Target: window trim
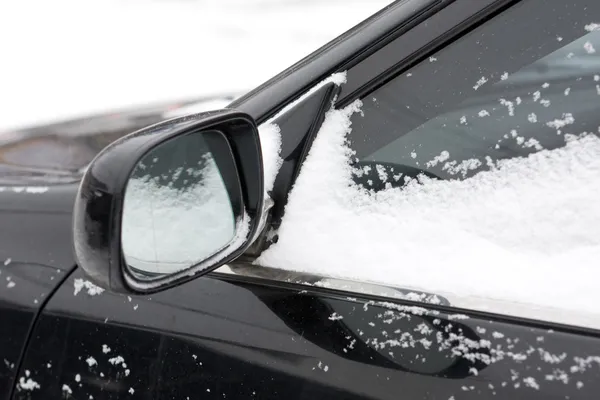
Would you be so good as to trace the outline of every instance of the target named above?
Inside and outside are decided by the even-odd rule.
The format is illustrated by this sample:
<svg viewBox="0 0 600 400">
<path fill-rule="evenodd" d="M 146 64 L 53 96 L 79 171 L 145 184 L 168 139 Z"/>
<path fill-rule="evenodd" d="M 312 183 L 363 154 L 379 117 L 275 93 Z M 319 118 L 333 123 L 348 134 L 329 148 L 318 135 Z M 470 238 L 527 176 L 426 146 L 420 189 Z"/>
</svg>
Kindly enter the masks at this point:
<svg viewBox="0 0 600 400">
<path fill-rule="evenodd" d="M 413 306 L 442 308 L 451 313 L 477 315 L 498 321 L 505 320 L 516 323 L 552 329 L 596 335 L 600 335 L 600 314 L 591 315 L 582 313 L 575 313 L 548 307 L 538 307 L 534 305 L 472 296 L 462 296 L 447 292 L 424 292 L 418 289 L 388 285 L 381 283 L 330 277 L 318 274 L 304 273 L 261 266 L 236 261 L 211 272 L 208 276 L 219 279 L 259 285 L 274 285 L 294 291 L 310 291 L 314 290 L 325 291 L 342 296 L 361 295 L 384 301 L 407 303 Z M 409 298 L 403 293 L 424 294 L 426 299 L 421 301 Z M 432 294 L 441 298 L 441 303 L 430 301 Z"/>
<path fill-rule="evenodd" d="M 471 0 L 456 0 L 431 14 L 411 29 L 396 32 L 395 39 L 379 49 L 378 51 L 347 70 L 347 83 L 342 86 L 336 108 L 343 108 L 356 99 L 360 98 L 375 90 L 389 81 L 399 74 L 411 68 L 433 54 L 450 45 L 474 29 L 482 25 L 488 20 L 523 0 L 479 0 L 475 3 Z"/>
<path fill-rule="evenodd" d="M 456 0 L 397 0 L 343 34 L 323 46 L 272 78 L 229 104 L 227 108 L 235 108 L 251 115 L 260 124 L 266 121 L 327 77 L 335 73 L 347 70 L 350 66 L 359 63 L 379 48 L 377 46 L 395 39 L 399 35 L 403 33 L 400 29 L 411 26 L 416 22 L 426 20 L 440 8 Z"/>
</svg>

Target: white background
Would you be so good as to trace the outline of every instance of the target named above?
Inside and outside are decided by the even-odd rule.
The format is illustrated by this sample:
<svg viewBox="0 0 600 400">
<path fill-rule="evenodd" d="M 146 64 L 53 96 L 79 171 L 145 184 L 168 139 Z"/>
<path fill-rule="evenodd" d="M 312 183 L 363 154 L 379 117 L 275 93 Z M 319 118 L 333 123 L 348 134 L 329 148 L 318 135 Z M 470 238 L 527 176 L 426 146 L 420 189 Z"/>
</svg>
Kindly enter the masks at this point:
<svg viewBox="0 0 600 400">
<path fill-rule="evenodd" d="M 113 109 L 166 100 L 174 100 L 211 94 L 248 91 L 310 53 L 388 4 L 391 0 L 88 0 L 19 0 L 0 2 L 0 131 Z"/>
</svg>

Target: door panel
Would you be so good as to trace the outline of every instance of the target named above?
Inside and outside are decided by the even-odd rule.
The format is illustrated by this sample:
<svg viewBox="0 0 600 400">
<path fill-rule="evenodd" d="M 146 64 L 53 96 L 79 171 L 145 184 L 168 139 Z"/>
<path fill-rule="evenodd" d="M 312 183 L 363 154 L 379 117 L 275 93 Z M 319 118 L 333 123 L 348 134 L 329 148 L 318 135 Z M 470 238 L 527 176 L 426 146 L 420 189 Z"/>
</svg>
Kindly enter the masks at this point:
<svg viewBox="0 0 600 400">
<path fill-rule="evenodd" d="M 294 285 L 284 287 L 250 284 L 206 277 L 149 297 L 128 297 L 105 292 L 91 296 L 85 287 L 74 296 L 74 281 L 84 276 L 77 270 L 50 301 L 37 325 L 20 372 L 24 377 L 27 371 L 40 388 L 15 391 L 14 399 L 46 399 L 62 396 L 79 399 L 141 398 L 146 399 L 198 398 L 323 399 L 449 399 L 489 398 L 506 399 L 591 398 L 600 388 L 600 337 L 594 333 L 578 334 L 569 329 L 501 320 L 490 315 L 448 313 L 444 307 L 419 305 Z"/>
<path fill-rule="evenodd" d="M 12 387 L 15 382 L 19 384 L 17 372 L 21 356 L 27 341 L 28 335 L 38 311 L 55 286 L 57 286 L 67 273 L 66 271 L 45 265 L 17 262 L 10 260 L 6 265 L 0 260 L 0 399 L 9 399 Z M 23 382 L 25 385 L 27 380 L 25 376 Z"/>
<path fill-rule="evenodd" d="M 74 186 L 69 185 L 42 187 L 40 192 L 36 192 L 37 187 L 9 187 L 0 185 L 0 399 L 9 399 L 14 383 L 19 383 L 18 370 L 21 356 L 27 341 L 28 335 L 37 314 L 44 303 L 53 291 L 74 267 L 74 263 L 71 250 L 71 229 L 72 191 Z M 23 381 L 27 386 L 27 378 Z"/>
</svg>

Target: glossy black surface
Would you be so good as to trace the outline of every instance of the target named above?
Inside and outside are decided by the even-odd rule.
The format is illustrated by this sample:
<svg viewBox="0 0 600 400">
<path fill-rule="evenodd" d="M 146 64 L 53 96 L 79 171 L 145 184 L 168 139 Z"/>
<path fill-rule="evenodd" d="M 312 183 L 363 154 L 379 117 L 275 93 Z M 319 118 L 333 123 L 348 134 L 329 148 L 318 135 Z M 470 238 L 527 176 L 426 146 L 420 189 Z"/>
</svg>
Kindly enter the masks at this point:
<svg viewBox="0 0 600 400">
<path fill-rule="evenodd" d="M 91 297 L 84 289 L 74 295 L 74 281 L 83 277 L 78 270 L 52 299 L 38 325 L 22 368 L 44 390 L 17 390 L 15 399 L 38 399 L 57 398 L 68 393 L 71 398 L 94 399 L 136 398 L 157 400 L 174 398 L 343 399 L 396 399 L 403 396 L 413 399 L 536 399 L 562 398 L 591 399 L 600 391 L 598 368 L 589 356 L 598 354 L 598 336 L 577 334 L 567 329 L 491 318 L 482 314 L 449 312 L 444 309 L 404 302 L 383 302 L 379 299 L 291 285 L 284 287 L 252 285 L 205 277 L 148 297 L 131 297 L 105 292 Z"/>
<path fill-rule="evenodd" d="M 74 195 L 77 185 L 61 185 L 45 187 L 3 187 L 0 192 L 0 398 L 5 399 L 9 397 L 19 366 L 21 353 L 24 348 L 35 317 L 43 304 L 62 280 L 74 266 L 73 258 L 70 248 L 72 244 L 71 233 L 71 217 Z"/>
<path fill-rule="evenodd" d="M 110 144 L 95 158 L 86 171 L 76 197 L 73 214 L 74 248 L 78 263 L 95 282 L 116 292 L 150 292 L 181 283 L 194 278 L 194 274 L 205 273 L 239 256 L 246 249 L 259 226 L 263 203 L 263 176 L 262 159 L 257 128 L 252 118 L 243 113 L 230 110 L 221 110 L 172 119 L 146 128 L 121 138 Z M 233 164 L 237 167 L 236 186 L 240 180 L 244 209 L 249 217 L 249 230 L 246 242 L 242 243 L 223 256 L 219 253 L 213 255 L 191 269 L 177 272 L 169 276 L 143 281 L 126 267 L 122 257 L 121 240 L 121 226 L 125 192 L 130 175 L 139 162 L 150 150 L 181 135 L 215 129 L 223 134 L 230 147 L 224 157 L 233 157 Z"/>
<path fill-rule="evenodd" d="M 56 287 L 67 277 L 68 271 L 47 265 L 20 262 L 9 259 L 0 261 L 0 365 L 0 398 L 4 399 L 9 397 L 21 360 L 21 356 L 37 313 Z"/>
</svg>

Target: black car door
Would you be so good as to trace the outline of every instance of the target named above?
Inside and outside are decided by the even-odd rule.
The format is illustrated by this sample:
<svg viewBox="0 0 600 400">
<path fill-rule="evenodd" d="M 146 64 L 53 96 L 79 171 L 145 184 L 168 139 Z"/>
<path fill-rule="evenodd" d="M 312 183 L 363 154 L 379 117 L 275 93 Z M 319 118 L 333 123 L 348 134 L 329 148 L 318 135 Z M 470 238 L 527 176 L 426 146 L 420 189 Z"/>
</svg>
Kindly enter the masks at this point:
<svg viewBox="0 0 600 400">
<path fill-rule="evenodd" d="M 592 319 L 582 321 L 575 312 L 559 315 L 498 302 L 479 303 L 438 293 L 399 289 L 397 284 L 385 286 L 326 277 L 335 262 L 320 261 L 300 242 L 286 265 L 269 265 L 278 269 L 248 264 L 252 256 L 208 275 L 151 296 L 128 296 L 105 292 L 90 283 L 78 268 L 48 302 L 36 324 L 20 369 L 13 399 L 60 397 L 80 399 L 142 398 L 155 399 L 219 398 L 298 399 L 463 399 L 502 398 L 509 399 L 594 398 L 600 387 L 600 336 Z M 272 224 L 285 226 L 285 198 L 324 118 L 323 109 L 335 97 L 338 109 L 362 98 L 364 119 L 353 119 L 352 146 L 363 166 L 392 165 L 376 177 L 357 176 L 357 184 L 376 190 L 386 187 L 384 177 L 400 165 L 408 171 L 421 170 L 427 163 L 397 149 L 408 146 L 396 140 L 415 136 L 406 134 L 433 119 L 435 125 L 423 130 L 424 146 L 439 142 L 435 123 L 448 124 L 448 114 L 471 107 L 478 112 L 485 107 L 485 96 L 476 104 L 461 105 L 466 96 L 452 82 L 480 86 L 492 81 L 507 82 L 496 91 L 522 90 L 522 86 L 501 76 L 504 70 L 513 73 L 587 34 L 584 26 L 600 18 L 598 4 L 583 0 L 542 9 L 540 1 L 462 1 L 400 2 L 355 31 L 353 52 L 342 52 L 347 40 L 287 73 L 311 78 L 301 80 L 279 79 L 233 104 L 248 111 L 261 122 L 330 73 L 347 71 L 346 82 L 337 89 L 330 85 L 305 99 L 277 120 L 283 131 L 283 165 L 272 192 L 276 203 Z M 572 77 L 558 70 L 555 82 L 563 94 L 567 85 L 580 100 L 589 95 L 578 76 Z M 451 97 L 422 77 L 416 85 L 402 78 L 439 76 L 452 71 Z M 506 42 L 528 49 L 492 59 L 477 46 L 506 50 Z M 297 265 L 302 255 L 322 274 L 285 272 Z M 573 111 L 590 116 L 589 101 L 573 102 Z M 482 148 L 451 140 L 453 153 Z M 276 248 L 287 240 L 283 228 L 269 258 L 278 261 Z M 539 137 L 532 131 L 529 136 L 551 148 L 554 137 Z M 524 151 L 524 147 L 503 149 L 508 159 Z M 539 86 L 536 76 L 524 75 L 525 85 Z M 529 35 L 515 29 L 528 25 L 540 28 Z M 520 40 L 500 36 L 512 26 Z M 444 64 L 436 64 L 446 50 L 453 56 Z M 424 169 L 441 179 L 447 170 Z M 481 65 L 468 65 L 469 57 L 481 57 Z M 302 125 L 293 119 L 299 114 L 308 115 Z M 466 167 L 463 178 L 467 179 L 475 170 Z M 551 103 L 560 104 L 559 98 L 548 93 Z M 369 37 L 369 46 L 356 42 Z M 474 138 L 483 126 L 475 125 Z M 489 133 L 494 148 L 497 138 Z M 361 258 L 364 249 L 354 249 Z M 365 271 L 377 265 L 364 265 Z"/>
<path fill-rule="evenodd" d="M 0 244 L 0 326 L 0 398 L 9 399 L 28 337 L 36 317 L 53 292 L 74 268 L 72 255 L 62 250 L 70 246 L 72 195 L 75 186 L 64 185 L 63 187 L 50 192 L 47 187 L 31 186 L 22 187 L 0 186 Z"/>
<path fill-rule="evenodd" d="M 593 333 L 577 332 L 571 328 L 463 311 L 459 314 L 447 306 L 420 304 L 376 296 L 289 284 L 222 276 L 207 277 L 150 297 L 141 298 L 96 292 L 76 271 L 54 297 L 39 320 L 20 373 L 24 381 L 36 383 L 18 387 L 13 397 L 19 399 L 55 398 L 94 399 L 140 398 L 145 399 L 199 398 L 322 399 L 395 399 L 399 397 L 436 399 L 495 398 L 545 399 L 550 398 L 592 398 L 599 385 L 596 361 L 589 354 L 597 354 L 598 339 Z"/>
</svg>

